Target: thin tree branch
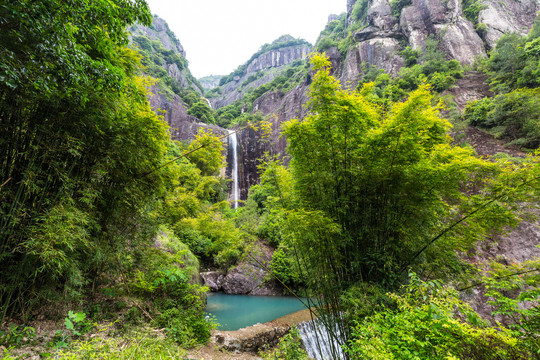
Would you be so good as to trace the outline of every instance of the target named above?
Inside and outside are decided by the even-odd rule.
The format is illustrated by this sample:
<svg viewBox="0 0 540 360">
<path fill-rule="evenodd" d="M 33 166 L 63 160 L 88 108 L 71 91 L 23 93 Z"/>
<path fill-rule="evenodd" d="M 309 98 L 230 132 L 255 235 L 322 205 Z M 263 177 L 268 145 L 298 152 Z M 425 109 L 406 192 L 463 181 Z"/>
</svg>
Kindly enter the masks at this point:
<svg viewBox="0 0 540 360">
<path fill-rule="evenodd" d="M 507 193 L 505 192 L 490 200 L 471 212 L 463 216 L 463 217 L 456 221 L 423 246 L 401 269 L 400 273 L 403 273 L 414 260 L 419 256 L 432 244 L 458 225 L 478 212 L 482 210 L 492 203 L 507 195 Z M 515 189 L 519 188 L 539 179 L 540 177 L 535 177 L 531 179 L 522 183 L 514 188 Z"/>
<path fill-rule="evenodd" d="M 502 276 L 496 276 L 493 278 L 498 280 L 503 279 L 514 276 L 519 275 L 527 274 L 528 273 L 540 271 L 540 268 L 537 268 L 529 270 L 510 274 Z M 459 292 L 464 291 L 477 286 L 483 285 L 486 283 L 484 282 L 477 282 L 469 286 L 459 289 L 458 290 Z"/>
</svg>

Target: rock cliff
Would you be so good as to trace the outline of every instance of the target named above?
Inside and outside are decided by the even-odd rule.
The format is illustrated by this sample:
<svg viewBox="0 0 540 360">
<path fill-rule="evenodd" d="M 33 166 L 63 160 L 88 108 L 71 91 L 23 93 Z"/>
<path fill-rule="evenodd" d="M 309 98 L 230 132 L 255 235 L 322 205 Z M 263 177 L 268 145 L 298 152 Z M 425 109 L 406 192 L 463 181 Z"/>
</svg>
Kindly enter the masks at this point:
<svg viewBox="0 0 540 360">
<path fill-rule="evenodd" d="M 282 72 L 284 67 L 298 60 L 304 59 L 312 51 L 312 47 L 305 41 L 286 35 L 274 41 L 273 43 L 264 45 L 259 52 L 253 55 L 251 59 L 227 77 L 223 78 L 220 83 L 220 96 L 210 100 L 214 108 L 218 108 L 226 106 L 240 99 L 248 92 L 270 82 Z"/>
<path fill-rule="evenodd" d="M 157 83 L 151 87 L 149 97 L 150 105 L 157 114 L 163 115 L 170 127 L 171 137 L 175 140 L 191 140 L 200 128 L 210 129 L 219 134 L 224 134 L 225 130 L 213 125 L 206 124 L 188 113 L 189 105 L 178 95 L 188 92 L 195 92 L 195 98 L 202 96 L 202 87 L 192 76 L 187 63 L 185 50 L 175 35 L 169 28 L 167 23 L 161 18 L 154 16 L 152 25 L 148 27 L 137 25 L 129 28 L 132 45 L 144 56 L 142 60 L 147 69 L 148 74 L 157 79 Z"/>
<path fill-rule="evenodd" d="M 175 95 L 171 98 L 161 93 L 159 87 L 155 85 L 151 88 L 151 94 L 149 97 L 149 101 L 152 108 L 158 115 L 162 115 L 164 119 L 168 124 L 170 128 L 170 135 L 173 140 L 192 140 L 199 130 L 201 128 L 213 131 L 215 134 L 224 135 L 227 131 L 218 126 L 204 123 L 199 121 L 199 119 L 187 113 L 186 105 L 178 95 Z"/>
<path fill-rule="evenodd" d="M 157 65 L 161 66 L 166 72 L 168 76 L 175 80 L 180 88 L 190 88 L 202 94 L 203 90 L 199 83 L 193 77 L 187 66 L 186 53 L 182 45 L 175 35 L 170 29 L 166 21 L 154 15 L 152 25 L 149 27 L 139 25 L 133 26 L 129 29 L 132 40 L 140 49 L 150 51 L 145 43 L 138 41 L 142 37 L 159 43 L 164 49 L 168 50 L 172 53 L 162 57 Z M 170 55 L 179 55 L 180 62 L 176 60 L 179 59 Z M 164 53 L 158 50 L 157 53 Z"/>
<path fill-rule="evenodd" d="M 465 16 L 462 1 L 456 0 L 412 0 L 409 6 L 397 10 L 392 8 L 390 0 L 348 0 L 343 39 L 350 33 L 350 38 L 347 49 L 332 47 L 325 49 L 333 64 L 333 75 L 338 77 L 347 88 L 354 89 L 371 64 L 396 77 L 405 63 L 400 53 L 407 45 L 421 51 L 427 38 L 438 40 L 438 47 L 449 59 L 456 59 L 463 65 L 471 65 L 477 57 L 485 57 L 487 52 L 504 33 L 515 32 L 524 34 L 529 31 L 540 8 L 540 0 L 509 0 L 505 1 L 485 0 L 479 13 L 471 20 Z M 288 92 L 270 91 L 263 94 L 253 102 L 253 112 L 259 111 L 265 115 L 271 116 L 274 131 L 270 142 L 261 142 L 261 135 L 251 130 L 246 130 L 239 134 L 239 143 L 242 150 L 240 157 L 240 179 L 241 199 L 245 199 L 250 185 L 258 182 L 257 166 L 258 160 L 264 153 L 279 154 L 286 160 L 286 140 L 279 136 L 281 123 L 294 118 L 302 118 L 307 112 L 305 107 L 310 79 L 308 74 L 302 83 Z M 239 87 L 249 74 L 236 77 L 223 87 L 223 96 L 212 101 L 216 107 L 224 106 L 242 98 L 246 92 Z M 481 97 L 488 92 L 483 84 L 478 91 L 471 89 L 471 81 L 469 77 L 447 93 L 456 96 L 460 111 L 470 99 Z M 252 72 L 265 67 L 270 68 L 301 53 L 298 49 L 291 53 L 278 55 L 271 52 L 262 55 L 246 66 Z M 270 81 L 276 74 L 268 72 L 250 85 L 255 88 Z M 476 31 L 485 27 L 485 31 Z M 301 50 L 303 55 L 307 48 Z M 330 21 L 337 19 L 331 16 Z"/>
</svg>

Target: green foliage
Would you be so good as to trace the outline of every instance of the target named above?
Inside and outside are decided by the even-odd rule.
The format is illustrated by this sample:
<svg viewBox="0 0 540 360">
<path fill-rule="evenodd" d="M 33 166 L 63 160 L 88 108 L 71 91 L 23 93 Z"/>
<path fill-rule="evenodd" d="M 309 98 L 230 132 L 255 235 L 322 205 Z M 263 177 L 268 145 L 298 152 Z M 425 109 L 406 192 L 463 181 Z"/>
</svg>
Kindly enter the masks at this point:
<svg viewBox="0 0 540 360">
<path fill-rule="evenodd" d="M 366 18 L 370 3 L 370 0 L 360 0 L 356 1 L 352 10 L 351 16 L 353 21 L 358 22 L 364 22 Z"/>
<path fill-rule="evenodd" d="M 75 313 L 70 310 L 67 317 L 66 317 L 64 322 L 65 324 L 66 330 L 71 331 L 72 334 L 76 336 L 80 336 L 85 334 L 91 330 L 92 324 L 86 320 L 86 314 L 83 312 L 79 312 Z"/>
<path fill-rule="evenodd" d="M 349 347 L 348 352 L 353 358 L 372 359 L 488 359 L 525 359 L 530 357 L 517 346 L 519 340 L 513 337 L 507 329 L 501 327 L 497 328 L 488 327 L 469 305 L 459 300 L 456 291 L 441 285 L 438 281 L 423 282 L 415 274 L 411 274 L 410 284 L 404 287 L 401 293 L 391 293 L 387 295 L 395 302 L 394 306 L 386 307 L 360 321 L 354 328 L 354 338 Z"/>
<path fill-rule="evenodd" d="M 148 210 L 162 187 L 163 170 L 143 176 L 160 165 L 169 140 L 165 125 L 151 110 L 146 99 L 147 80 L 140 77 L 139 56 L 124 46 L 127 42 L 126 25 L 138 21 L 148 25 L 150 18 L 146 2 L 128 1 L 59 2 L 44 0 L 12 2 L 0 8 L 1 16 L 7 23 L 0 36 L 0 90 L 2 126 L 0 132 L 0 176 L 3 185 L 0 195 L 0 296 L 1 318 L 37 304 L 45 289 L 62 295 L 68 300 L 78 298 L 90 282 L 97 283 L 109 276 L 117 276 L 115 265 L 118 254 L 129 251 L 147 240 L 153 225 Z"/>
<path fill-rule="evenodd" d="M 444 54 L 438 48 L 438 41 L 432 38 L 427 38 L 424 48 L 415 61 L 419 63 L 409 68 L 402 68 L 399 74 L 401 78 L 398 82 L 401 87 L 406 90 L 414 90 L 424 82 L 430 83 L 435 91 L 441 92 L 449 88 L 455 81 L 463 76 L 463 68 L 457 60 L 447 60 Z M 415 55 L 414 51 L 406 48 L 404 51 L 408 61 L 413 61 Z"/>
<path fill-rule="evenodd" d="M 514 203 L 537 197 L 536 185 L 537 163 L 533 157 L 523 164 L 489 162 L 475 157 L 469 149 L 452 146 L 447 133 L 452 126 L 439 116 L 439 107 L 432 105 L 432 97 L 426 85 L 422 85 L 402 102 L 389 101 L 382 107 L 371 83 L 352 93 L 342 89 L 340 83 L 330 75 L 329 62 L 324 56 L 315 55 L 312 61 L 316 72 L 311 87 L 310 114 L 301 121 L 293 120 L 283 125 L 289 143 L 288 149 L 292 179 L 291 201 L 286 201 L 281 210 L 281 242 L 293 250 L 296 272 L 318 304 L 317 315 L 331 332 L 338 327 L 340 343 L 345 343 L 350 337 L 351 324 L 357 316 L 375 310 L 376 306 L 359 307 L 354 299 L 359 281 L 373 285 L 367 289 L 382 301 L 381 289 L 395 289 L 403 280 L 404 270 L 411 268 L 435 278 L 445 278 L 458 273 L 467 274 L 467 269 L 455 252 L 466 251 L 486 234 L 516 223 Z M 286 277 L 292 275 L 283 270 L 286 259 L 292 259 L 283 250 L 276 257 L 276 269 Z M 438 53 L 424 56 L 427 62 L 437 57 Z M 472 196 L 468 189 L 475 189 Z"/>
<path fill-rule="evenodd" d="M 200 100 L 192 105 L 188 110 L 188 114 L 197 117 L 201 121 L 205 123 L 211 124 L 215 123 L 213 112 L 205 98 Z"/>
<path fill-rule="evenodd" d="M 163 338 L 152 331 L 148 331 L 127 334 L 125 338 L 121 337 L 96 336 L 89 339 L 83 339 L 72 342 L 68 348 L 60 349 L 54 353 L 54 358 L 65 360 L 93 359 L 122 360 L 126 359 L 141 360 L 153 358 L 166 359 L 183 359 L 186 355 L 186 351 L 182 349 L 179 345 L 172 340 Z"/>
<path fill-rule="evenodd" d="M 35 330 L 33 327 L 22 325 L 11 324 L 10 326 L 0 330 L 0 344 L 8 348 L 13 346 L 18 347 L 26 343 L 33 341 L 36 335 Z"/>
<path fill-rule="evenodd" d="M 391 0 L 390 3 L 392 9 L 392 13 L 394 17 L 399 18 L 401 14 L 402 9 L 412 4 L 412 0 Z"/>
<path fill-rule="evenodd" d="M 486 295 L 490 300 L 487 302 L 494 308 L 493 315 L 503 316 L 503 318 L 510 319 L 510 327 L 514 336 L 519 342 L 519 346 L 524 348 L 532 355 L 538 357 L 540 354 L 540 346 L 538 342 L 538 335 L 540 331 L 540 262 L 537 258 L 520 264 L 514 264 L 506 266 L 496 263 L 492 263 L 492 270 L 482 278 L 487 290 Z"/>
<path fill-rule="evenodd" d="M 223 144 L 216 136 L 202 129 L 200 129 L 193 140 L 188 147 L 189 156 L 189 160 L 197 166 L 203 176 L 216 175 L 219 170 L 223 165 L 224 160 L 223 151 Z M 194 151 L 200 147 L 204 148 L 204 151 Z"/>
<path fill-rule="evenodd" d="M 317 52 L 324 52 L 333 47 L 337 47 L 341 55 L 342 59 L 344 59 L 349 49 L 353 44 L 352 33 L 356 27 L 360 27 L 365 16 L 358 18 L 358 21 L 353 24 L 352 28 L 346 30 L 346 22 L 347 18 L 346 14 L 341 14 L 338 19 L 328 23 L 324 30 L 320 34 L 316 43 L 315 48 Z M 361 2 L 357 2 L 355 6 L 355 10 L 358 6 L 358 12 L 367 11 L 367 9 L 362 10 Z M 363 4 L 367 7 L 367 1 Z"/>
<path fill-rule="evenodd" d="M 516 144 L 525 149 L 534 149 L 540 146 L 540 91 L 537 89 L 518 89 L 506 94 L 501 94 L 491 99 L 487 98 L 469 103 L 466 108 L 464 113 L 464 117 L 471 125 L 486 129 L 492 129 L 497 136 L 512 144 Z"/>
<path fill-rule="evenodd" d="M 319 71 L 313 83 L 311 92 L 313 113 L 302 122 L 292 121 L 285 125 L 285 133 L 290 142 L 288 150 L 292 157 L 291 164 L 295 193 L 301 201 L 301 206 L 313 212 L 313 216 L 335 219 L 340 231 L 346 231 L 341 237 L 345 238 L 338 253 L 351 258 L 344 263 L 364 264 L 365 268 L 361 272 L 364 279 L 381 280 L 376 274 L 386 277 L 394 271 L 396 265 L 393 258 L 399 263 L 409 256 L 406 250 L 408 246 L 414 247 L 417 240 L 413 240 L 438 228 L 441 212 L 446 207 L 432 189 L 444 192 L 443 198 L 450 196 L 459 198 L 459 184 L 468 179 L 471 171 L 491 168 L 487 163 L 478 162 L 467 150 L 450 147 L 446 133 L 451 125 L 437 116 L 437 109 L 431 107 L 431 97 L 425 86 L 411 93 L 407 102 L 394 104 L 391 112 L 380 114 L 366 95 L 356 93 L 350 94 L 340 89 L 338 84 L 331 76 L 322 61 L 315 65 Z M 380 206 L 385 215 L 369 214 Z M 420 213 L 411 209 L 423 208 L 425 218 L 419 220 Z M 401 197 L 402 192 L 415 193 L 418 197 Z M 376 205 L 380 196 L 386 199 L 384 205 Z M 309 236 L 309 219 L 304 234 L 299 237 Z M 385 254 L 377 253 L 376 248 L 385 248 Z M 375 222 L 369 221 L 373 217 L 387 220 Z M 444 178 L 442 185 L 434 185 L 433 181 L 437 182 Z M 438 213 L 436 222 L 430 211 Z M 385 191 L 385 195 L 377 195 L 377 191 Z M 422 172 L 421 178 L 416 171 Z M 311 212 L 301 216 L 310 216 Z M 441 161 L 437 166 L 436 159 Z"/>
<path fill-rule="evenodd" d="M 405 66 L 409 67 L 416 64 L 419 56 L 420 54 L 418 50 L 414 50 L 409 46 L 408 46 L 399 53 L 403 58 L 405 62 Z"/>
<path fill-rule="evenodd" d="M 299 336 L 298 330 L 294 326 L 290 332 L 280 339 L 276 349 L 262 354 L 264 360 L 308 360 L 310 359 L 306 352 L 303 348 Z"/>
<path fill-rule="evenodd" d="M 193 256 L 186 248 L 173 254 L 155 249 L 148 250 L 143 259 L 144 267 L 135 269 L 136 274 L 131 285 L 132 289 L 141 296 L 151 299 L 154 303 L 158 312 L 155 325 L 165 328 L 169 337 L 182 346 L 189 347 L 208 341 L 213 324 L 207 321 L 204 316 L 205 300 L 205 294 L 208 288 L 192 283 L 193 276 L 198 274 L 198 262 L 191 260 Z M 185 262 L 186 258 L 197 266 L 194 270 Z"/>
<path fill-rule="evenodd" d="M 540 23 L 536 21 L 529 35 L 524 38 L 516 34 L 507 34 L 502 36 L 497 43 L 495 49 L 490 53 L 490 57 L 483 64 L 484 71 L 488 74 L 490 83 L 494 90 L 501 93 L 524 87 L 534 88 L 540 86 L 540 73 L 538 69 L 538 65 L 540 60 L 539 42 L 540 30 Z"/>
<path fill-rule="evenodd" d="M 462 0 L 462 3 L 463 13 L 467 19 L 476 25 L 478 21 L 479 12 L 487 7 L 483 2 L 483 0 Z"/>
<path fill-rule="evenodd" d="M 494 106 L 492 99 L 487 97 L 480 100 L 476 100 L 471 102 L 467 104 L 464 110 L 464 117 L 470 125 L 474 126 L 483 127 L 487 128 L 495 126 L 495 124 L 490 124 L 488 120 L 488 113 L 493 110 Z"/>
<path fill-rule="evenodd" d="M 440 93 L 452 86 L 456 80 L 462 77 L 464 70 L 458 61 L 454 60 L 447 60 L 444 54 L 438 48 L 438 41 L 432 38 L 427 38 L 424 49 L 421 52 L 407 47 L 399 53 L 404 59 L 407 66 L 400 69 L 399 76 L 394 78 L 373 66 L 365 67 L 363 79 L 358 85 L 358 91 L 367 83 L 373 82 L 373 90 L 378 99 L 378 102 L 387 107 L 393 102 L 403 99 L 409 91 L 415 90 L 420 86 L 426 84 L 430 84 L 432 90 Z"/>
<path fill-rule="evenodd" d="M 241 87 L 243 87 L 264 76 L 264 72 L 263 71 L 259 71 L 255 73 L 250 75 L 242 84 Z"/>
</svg>

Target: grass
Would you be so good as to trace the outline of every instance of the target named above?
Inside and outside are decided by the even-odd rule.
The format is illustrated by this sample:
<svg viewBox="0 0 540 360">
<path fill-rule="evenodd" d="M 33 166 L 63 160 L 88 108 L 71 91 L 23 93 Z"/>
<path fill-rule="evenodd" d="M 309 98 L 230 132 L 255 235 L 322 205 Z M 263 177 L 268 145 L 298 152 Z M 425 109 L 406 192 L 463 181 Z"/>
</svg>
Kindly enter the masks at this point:
<svg viewBox="0 0 540 360">
<path fill-rule="evenodd" d="M 95 334 L 86 339 L 72 341 L 65 349 L 54 349 L 40 353 L 41 358 L 48 359 L 69 359 L 77 360 L 94 359 L 121 360 L 128 359 L 132 360 L 143 359 L 184 359 L 187 352 L 172 341 L 166 338 L 162 332 L 146 328 L 132 331 L 120 337 L 109 337 L 105 335 Z M 21 354 L 20 351 L 12 352 L 6 349 L 3 360 L 27 359 L 28 353 Z"/>
</svg>

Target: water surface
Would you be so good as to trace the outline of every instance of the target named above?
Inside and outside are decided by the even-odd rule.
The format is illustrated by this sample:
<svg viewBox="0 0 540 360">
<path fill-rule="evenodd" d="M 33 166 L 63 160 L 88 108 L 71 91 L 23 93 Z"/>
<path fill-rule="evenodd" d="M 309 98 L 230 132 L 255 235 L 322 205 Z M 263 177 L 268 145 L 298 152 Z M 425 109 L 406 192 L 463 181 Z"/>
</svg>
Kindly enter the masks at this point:
<svg viewBox="0 0 540 360">
<path fill-rule="evenodd" d="M 302 303 L 296 297 L 264 296 L 228 295 L 221 293 L 209 293 L 207 303 L 206 311 L 216 317 L 217 321 L 220 325 L 219 329 L 224 330 L 236 330 L 259 323 L 264 323 L 297 311 L 305 309 Z"/>
</svg>

